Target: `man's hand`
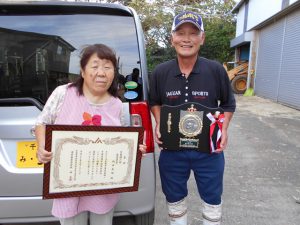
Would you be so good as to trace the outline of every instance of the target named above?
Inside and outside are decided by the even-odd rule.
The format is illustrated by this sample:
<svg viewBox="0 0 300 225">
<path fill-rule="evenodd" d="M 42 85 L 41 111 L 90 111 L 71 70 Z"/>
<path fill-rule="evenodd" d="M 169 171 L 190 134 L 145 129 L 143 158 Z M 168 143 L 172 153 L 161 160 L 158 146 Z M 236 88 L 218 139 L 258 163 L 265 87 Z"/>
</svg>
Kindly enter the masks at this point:
<svg viewBox="0 0 300 225">
<path fill-rule="evenodd" d="M 161 137 L 160 128 L 159 124 L 156 124 L 155 131 L 155 140 L 158 145 L 161 145 L 163 143 L 160 139 Z"/>
<path fill-rule="evenodd" d="M 228 141 L 228 137 L 227 130 L 223 129 L 225 130 L 222 130 L 221 142 L 220 143 L 220 148 L 216 149 L 215 153 L 216 151 L 216 153 L 220 153 L 224 151 L 227 146 Z"/>
</svg>

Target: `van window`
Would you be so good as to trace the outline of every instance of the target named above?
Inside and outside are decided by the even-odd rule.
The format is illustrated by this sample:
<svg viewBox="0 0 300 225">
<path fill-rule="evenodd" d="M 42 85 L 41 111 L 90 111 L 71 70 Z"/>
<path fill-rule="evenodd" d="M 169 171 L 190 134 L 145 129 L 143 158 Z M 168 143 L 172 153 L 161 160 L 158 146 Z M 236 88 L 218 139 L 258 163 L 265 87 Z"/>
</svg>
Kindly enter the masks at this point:
<svg viewBox="0 0 300 225">
<path fill-rule="evenodd" d="M 133 71 L 140 71 L 140 60 L 135 26 L 133 17 L 113 15 L 82 14 L 62 15 L 18 15 L 0 16 L 0 98 L 12 98 L 29 97 L 37 99 L 44 104 L 51 93 L 58 85 L 64 84 L 72 81 L 78 77 L 80 73 L 79 60 L 79 55 L 82 48 L 88 44 L 103 43 L 113 48 L 116 52 L 118 58 L 120 89 L 120 93 L 122 101 L 138 100 L 142 100 L 142 91 L 129 82 Z M 137 97 L 130 96 L 129 88 L 136 88 Z M 138 74 L 139 78 L 138 86 L 141 86 L 141 74 Z"/>
</svg>

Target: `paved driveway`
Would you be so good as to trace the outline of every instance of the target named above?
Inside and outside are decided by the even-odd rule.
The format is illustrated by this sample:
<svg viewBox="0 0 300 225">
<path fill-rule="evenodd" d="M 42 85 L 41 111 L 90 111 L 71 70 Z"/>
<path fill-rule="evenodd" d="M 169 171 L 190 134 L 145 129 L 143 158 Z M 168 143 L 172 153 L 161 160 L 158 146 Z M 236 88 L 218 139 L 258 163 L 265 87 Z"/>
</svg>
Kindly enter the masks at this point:
<svg viewBox="0 0 300 225">
<path fill-rule="evenodd" d="M 222 225 L 300 225 L 300 204 L 295 203 L 300 197 L 300 111 L 255 96 L 250 97 L 237 96 L 237 110 L 231 123 L 229 131 L 230 139 L 228 148 L 226 150 L 226 166 L 224 182 L 223 209 L 223 221 Z M 190 225 L 200 225 L 202 220 L 200 210 L 199 199 L 195 184 L 192 176 L 189 185 L 189 196 L 188 198 L 189 210 L 188 220 Z M 159 181 L 157 187 L 157 197 L 155 225 L 167 225 L 167 211 L 161 191 Z"/>
</svg>

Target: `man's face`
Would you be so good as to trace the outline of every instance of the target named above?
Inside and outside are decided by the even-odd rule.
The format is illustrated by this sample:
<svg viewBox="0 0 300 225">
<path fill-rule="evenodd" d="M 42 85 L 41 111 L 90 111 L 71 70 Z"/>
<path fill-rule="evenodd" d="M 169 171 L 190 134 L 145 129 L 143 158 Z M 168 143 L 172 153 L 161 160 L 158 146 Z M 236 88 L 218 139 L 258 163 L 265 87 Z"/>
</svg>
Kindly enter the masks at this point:
<svg viewBox="0 0 300 225">
<path fill-rule="evenodd" d="M 172 34 L 171 41 L 172 45 L 175 49 L 178 57 L 187 58 L 193 57 L 197 56 L 201 45 L 204 43 L 205 36 L 203 32 L 199 31 L 196 26 L 190 23 L 184 23 L 174 32 Z"/>
</svg>

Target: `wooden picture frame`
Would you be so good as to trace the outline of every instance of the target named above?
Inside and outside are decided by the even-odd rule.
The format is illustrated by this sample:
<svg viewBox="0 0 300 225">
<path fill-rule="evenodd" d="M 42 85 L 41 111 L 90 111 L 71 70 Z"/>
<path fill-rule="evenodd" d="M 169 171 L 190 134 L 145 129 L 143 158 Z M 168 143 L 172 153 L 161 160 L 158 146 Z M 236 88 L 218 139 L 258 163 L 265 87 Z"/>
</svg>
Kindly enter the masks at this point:
<svg viewBox="0 0 300 225">
<path fill-rule="evenodd" d="M 46 125 L 46 138 L 45 149 L 53 154 L 52 160 L 44 166 L 43 187 L 43 199 L 61 198 L 81 196 L 108 194 L 123 192 L 130 192 L 138 190 L 141 161 L 142 154 L 139 150 L 139 144 L 143 142 L 144 131 L 142 127 L 124 127 L 102 126 L 59 125 Z"/>
</svg>

